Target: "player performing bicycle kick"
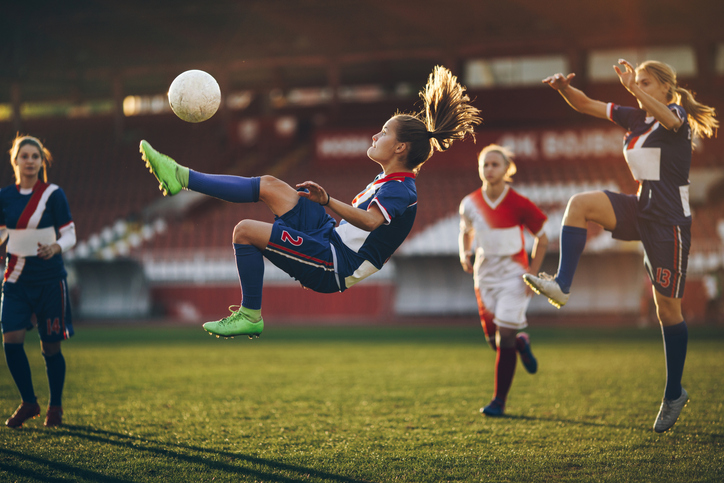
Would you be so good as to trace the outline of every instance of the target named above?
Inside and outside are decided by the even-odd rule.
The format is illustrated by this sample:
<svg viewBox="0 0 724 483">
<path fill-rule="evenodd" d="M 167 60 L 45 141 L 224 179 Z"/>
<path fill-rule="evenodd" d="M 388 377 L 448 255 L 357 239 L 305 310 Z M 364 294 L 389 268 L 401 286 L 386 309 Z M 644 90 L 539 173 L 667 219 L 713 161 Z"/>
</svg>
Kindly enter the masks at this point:
<svg viewBox="0 0 724 483">
<path fill-rule="evenodd" d="M 382 172 L 349 204 L 333 198 L 326 189 L 311 180 L 297 184 L 296 188 L 273 176 L 247 177 L 204 174 L 180 165 L 169 157 L 154 150 L 146 140 L 140 142 L 140 149 L 147 166 L 159 181 L 164 195 L 172 195 L 186 189 L 234 203 L 264 202 L 275 216 L 274 224 L 248 219 L 238 222 L 233 231 L 233 242 L 242 295 L 241 305 L 226 318 L 203 324 L 204 329 L 213 334 L 226 337 L 239 335 L 260 336 L 265 325 L 261 315 L 264 268 L 263 256 L 309 289 L 322 293 L 342 292 L 379 270 L 406 238 L 412 228 L 417 209 L 416 178 L 423 164 L 437 151 L 447 150 L 454 141 L 474 136 L 474 125 L 480 124 L 479 110 L 471 105 L 465 90 L 448 69 L 438 66 L 433 71 L 420 95 L 424 105 L 421 112 L 408 114 L 398 112 L 390 118 L 373 138 L 367 156 L 382 167 Z M 342 217 L 339 226 L 325 208 Z"/>
</svg>

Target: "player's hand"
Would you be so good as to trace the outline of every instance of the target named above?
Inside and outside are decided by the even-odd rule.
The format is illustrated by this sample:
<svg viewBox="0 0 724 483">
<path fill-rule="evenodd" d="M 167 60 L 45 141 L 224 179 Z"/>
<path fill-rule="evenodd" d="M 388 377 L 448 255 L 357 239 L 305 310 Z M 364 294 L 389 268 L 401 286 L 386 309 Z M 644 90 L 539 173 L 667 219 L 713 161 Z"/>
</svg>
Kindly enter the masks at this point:
<svg viewBox="0 0 724 483">
<path fill-rule="evenodd" d="M 37 252 L 37 256 L 42 259 L 47 260 L 58 254 L 62 251 L 60 247 L 57 243 L 53 243 L 49 245 L 44 245 L 39 242 Z"/>
<path fill-rule="evenodd" d="M 624 67 L 623 71 L 617 66 L 613 66 L 621 82 L 627 90 L 631 91 L 633 86 L 635 85 L 635 69 L 629 62 L 624 59 L 619 59 L 618 63 Z"/>
<path fill-rule="evenodd" d="M 472 251 L 466 251 L 460 259 L 461 265 L 463 269 L 466 273 L 473 273 L 473 257 L 474 255 Z"/>
<path fill-rule="evenodd" d="M 561 73 L 557 73 L 542 80 L 542 82 L 547 84 L 551 87 L 556 90 L 561 90 L 567 88 L 570 84 L 571 80 L 575 77 L 575 73 L 571 73 L 566 76 Z"/>
<path fill-rule="evenodd" d="M 306 181 L 295 186 L 298 188 L 303 188 L 309 191 L 308 192 L 302 191 L 298 191 L 298 195 L 309 199 L 312 201 L 325 205 L 328 204 L 330 198 L 326 190 L 316 183 L 311 181 Z"/>
</svg>

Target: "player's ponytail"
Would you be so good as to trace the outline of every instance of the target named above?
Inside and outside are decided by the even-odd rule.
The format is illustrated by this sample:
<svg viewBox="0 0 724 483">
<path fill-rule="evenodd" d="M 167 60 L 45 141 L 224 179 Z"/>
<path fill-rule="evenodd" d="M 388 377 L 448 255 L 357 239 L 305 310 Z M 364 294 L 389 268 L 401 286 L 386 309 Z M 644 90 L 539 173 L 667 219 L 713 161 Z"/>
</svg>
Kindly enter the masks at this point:
<svg viewBox="0 0 724 483">
<path fill-rule="evenodd" d="M 425 88 L 419 93 L 425 106 L 420 113 L 412 114 L 396 113 L 394 117 L 397 122 L 396 129 L 397 139 L 401 142 L 408 143 L 409 149 L 406 166 L 417 173 L 425 162 L 430 158 L 435 151 L 446 151 L 454 140 L 463 140 L 468 134 L 474 138 L 474 126 L 483 120 L 477 115 L 481 112 L 470 104 L 470 99 L 465 92 L 465 88 L 457 82 L 457 77 L 444 67 L 436 66 L 431 73 Z"/>
<path fill-rule="evenodd" d="M 698 102 L 692 92 L 682 87 L 678 86 L 676 74 L 675 70 L 667 64 L 656 61 L 646 61 L 637 67 L 635 71 L 644 70 L 655 78 L 662 84 L 668 85 L 667 100 L 681 105 L 687 113 L 694 136 L 712 137 L 719 124 L 715 116 L 715 109 L 711 107 Z"/>
<path fill-rule="evenodd" d="M 25 145 L 29 144 L 35 146 L 39 151 L 42 159 L 43 179 L 47 184 L 48 178 L 47 171 L 53 160 L 51 152 L 46 148 L 40 140 L 32 136 L 26 135 L 21 135 L 17 133 L 15 138 L 9 151 L 10 157 L 10 162 L 13 167 L 17 184 L 21 182 L 19 171 L 15 163 L 20 149 Z"/>
<path fill-rule="evenodd" d="M 715 109 L 709 106 L 703 104 L 696 101 L 692 92 L 682 87 L 676 86 L 675 91 L 680 100 L 682 106 L 689 116 L 689 121 L 694 135 L 710 138 L 714 135 L 714 131 L 718 128 L 719 124 L 715 116 Z"/>
</svg>

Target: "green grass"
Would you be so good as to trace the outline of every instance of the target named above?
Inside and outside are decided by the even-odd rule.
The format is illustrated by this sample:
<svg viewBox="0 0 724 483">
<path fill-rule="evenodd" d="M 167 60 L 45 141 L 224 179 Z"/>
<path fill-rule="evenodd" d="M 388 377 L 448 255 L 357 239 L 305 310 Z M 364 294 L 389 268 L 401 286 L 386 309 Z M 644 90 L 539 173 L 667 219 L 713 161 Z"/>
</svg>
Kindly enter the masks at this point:
<svg viewBox="0 0 724 483">
<path fill-rule="evenodd" d="M 691 329 L 684 383 L 692 398 L 674 429 L 660 436 L 650 430 L 662 397 L 665 373 L 661 335 L 657 329 L 619 331 L 543 329 L 530 331 L 540 366 L 539 374 L 531 376 L 519 365 L 508 403 L 506 418 L 482 418 L 478 410 L 492 395 L 495 353 L 486 346 L 480 328 L 353 328 L 301 329 L 268 327 L 261 339 L 216 340 L 197 328 L 101 328 L 78 325 L 76 337 L 64 344 L 68 370 L 64 400 L 66 426 L 47 430 L 38 417 L 19 430 L 0 428 L 0 481 L 78 481 L 143 482 L 148 481 L 393 482 L 502 481 L 724 481 L 724 330 Z M 47 383 L 35 333 L 30 333 L 26 345 L 41 406 L 47 404 Z M 17 391 L 3 362 L 0 372 L 0 415 L 9 416 L 18 404 Z"/>
</svg>

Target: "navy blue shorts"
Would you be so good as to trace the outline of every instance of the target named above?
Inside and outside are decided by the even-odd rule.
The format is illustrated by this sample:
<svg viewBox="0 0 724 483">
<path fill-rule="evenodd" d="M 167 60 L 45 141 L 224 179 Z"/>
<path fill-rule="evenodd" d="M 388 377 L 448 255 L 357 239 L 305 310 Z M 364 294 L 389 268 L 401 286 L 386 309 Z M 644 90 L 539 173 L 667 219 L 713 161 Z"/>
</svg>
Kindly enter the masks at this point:
<svg viewBox="0 0 724 483">
<path fill-rule="evenodd" d="M 66 279 L 59 280 L 43 284 L 3 283 L 0 317 L 3 333 L 11 332 L 24 329 L 29 330 L 33 329 L 32 314 L 36 315 L 39 335 L 42 342 L 57 342 L 70 338 L 74 333 L 72 322 L 70 302 Z"/>
<path fill-rule="evenodd" d="M 336 224 L 336 220 L 320 205 L 300 196 L 298 204 L 291 210 L 280 217 L 276 217 L 269 242 L 263 255 L 275 265 L 298 281 L 305 287 L 320 293 L 332 293 L 341 291 L 335 272 L 334 254 L 330 242 L 330 235 Z"/>
<path fill-rule="evenodd" d="M 628 241 L 641 240 L 644 250 L 644 263 L 649 276 L 656 290 L 663 295 L 674 298 L 681 298 L 684 292 L 689 252 L 691 244 L 691 231 L 689 225 L 667 225 L 638 217 L 636 196 L 605 191 L 613 207 L 616 218 L 616 228 L 611 232 L 614 239 Z"/>
</svg>

